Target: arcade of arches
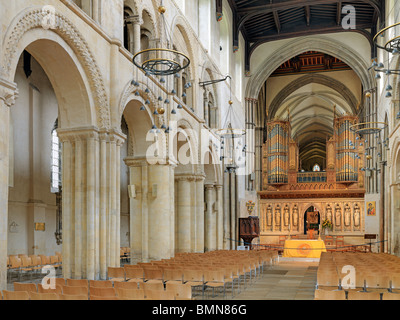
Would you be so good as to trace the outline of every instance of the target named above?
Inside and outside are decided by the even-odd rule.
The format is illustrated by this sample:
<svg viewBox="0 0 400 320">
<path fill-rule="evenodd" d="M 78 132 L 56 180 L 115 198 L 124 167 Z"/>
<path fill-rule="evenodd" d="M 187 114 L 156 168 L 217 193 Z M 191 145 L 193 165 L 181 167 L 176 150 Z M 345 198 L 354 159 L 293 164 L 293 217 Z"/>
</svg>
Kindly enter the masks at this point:
<svg viewBox="0 0 400 320">
<path fill-rule="evenodd" d="M 310 229 L 321 231 L 322 222 L 328 219 L 332 222 L 331 236 L 344 236 L 345 244 L 364 244 L 366 234 L 377 234 L 374 250 L 400 256 L 400 81 L 396 74 L 377 78 L 370 64 L 374 58 L 393 69 L 399 69 L 399 56 L 374 47 L 373 32 L 399 22 L 400 1 L 358 1 L 353 4 L 359 12 L 357 30 L 345 30 L 337 24 L 340 1 L 312 2 L 305 10 L 298 1 L 253 1 L 248 5 L 242 0 L 163 1 L 168 12 L 165 16 L 175 49 L 185 53 L 191 64 L 174 79 L 175 97 L 158 77 L 149 77 L 135 67 L 131 60 L 137 52 L 163 45 L 158 0 L 71 1 L 67 0 L 30 1 L 16 0 L 0 4 L 0 225 L 0 290 L 7 287 L 7 256 L 22 254 L 31 255 L 62 253 L 64 278 L 107 279 L 107 267 L 120 267 L 120 247 L 130 247 L 132 263 L 173 258 L 178 253 L 236 249 L 240 243 L 238 218 L 248 217 L 246 202 L 255 201 L 254 215 L 260 218 L 260 237 L 253 242 L 262 245 L 277 244 L 281 236 L 306 236 Z M 234 109 L 233 127 L 247 131 L 238 145 L 240 167 L 236 172 L 228 171 L 221 155 L 224 144 L 217 131 L 226 124 L 229 107 Z M 157 113 L 160 95 L 169 97 L 179 112 Z M 362 135 L 352 128 L 363 122 L 380 123 L 383 129 Z M 150 129 L 170 123 L 170 132 L 160 137 Z M 252 7 L 261 9 L 260 20 L 251 21 Z M 335 21 L 335 27 L 323 23 L 323 12 Z M 313 25 L 312 32 L 307 33 L 306 24 Z M 231 81 L 217 81 L 228 76 Z"/>
</svg>

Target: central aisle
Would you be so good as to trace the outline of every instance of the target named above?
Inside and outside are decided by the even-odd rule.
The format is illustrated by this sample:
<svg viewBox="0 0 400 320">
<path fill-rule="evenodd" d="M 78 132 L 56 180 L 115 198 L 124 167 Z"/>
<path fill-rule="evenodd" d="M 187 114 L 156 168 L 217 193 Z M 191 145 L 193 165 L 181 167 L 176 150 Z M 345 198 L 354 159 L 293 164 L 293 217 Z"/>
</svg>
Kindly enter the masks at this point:
<svg viewBox="0 0 400 320">
<path fill-rule="evenodd" d="M 234 300 L 313 300 L 317 277 L 317 271 L 319 262 L 306 260 L 304 262 L 294 261 L 285 261 L 280 259 L 279 263 L 271 267 L 265 268 L 262 276 L 250 286 L 234 297 Z"/>
</svg>

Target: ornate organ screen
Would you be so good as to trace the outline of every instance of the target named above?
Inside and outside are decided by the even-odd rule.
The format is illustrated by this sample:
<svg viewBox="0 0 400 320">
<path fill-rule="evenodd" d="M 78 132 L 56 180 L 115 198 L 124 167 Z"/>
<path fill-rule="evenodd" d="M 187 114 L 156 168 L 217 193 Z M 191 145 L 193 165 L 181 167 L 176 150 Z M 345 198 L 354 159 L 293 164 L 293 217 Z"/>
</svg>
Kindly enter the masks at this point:
<svg viewBox="0 0 400 320">
<path fill-rule="evenodd" d="M 274 121 L 267 124 L 267 168 L 268 184 L 284 184 L 288 183 L 288 177 L 289 159 L 288 155 L 289 151 L 290 125 L 288 121 Z"/>
<path fill-rule="evenodd" d="M 345 116 L 343 117 L 335 119 L 335 131 L 337 144 L 336 153 L 336 180 L 338 183 L 357 182 L 358 180 L 358 162 L 356 146 L 356 133 L 349 128 L 357 122 L 357 118 L 353 116 Z"/>
</svg>

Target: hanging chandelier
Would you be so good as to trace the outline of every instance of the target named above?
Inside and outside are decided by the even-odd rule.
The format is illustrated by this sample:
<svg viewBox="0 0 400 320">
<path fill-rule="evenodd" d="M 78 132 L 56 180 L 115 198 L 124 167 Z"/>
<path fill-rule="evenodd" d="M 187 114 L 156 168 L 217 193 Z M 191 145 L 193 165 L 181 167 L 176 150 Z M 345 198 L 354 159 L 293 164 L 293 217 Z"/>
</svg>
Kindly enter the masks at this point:
<svg viewBox="0 0 400 320">
<path fill-rule="evenodd" d="M 169 34 L 166 20 L 165 18 L 166 8 L 161 0 L 161 4 L 159 8 L 161 29 L 160 42 L 161 46 L 157 48 L 151 48 L 143 50 L 135 54 L 132 60 L 136 68 L 136 78 L 139 79 L 138 70 L 141 70 L 147 78 L 147 85 L 143 84 L 145 88 L 140 88 L 141 84 L 136 80 L 132 80 L 131 84 L 137 88 L 135 94 L 136 96 L 140 96 L 146 101 L 140 108 L 141 112 L 150 109 L 151 101 L 149 95 L 151 91 L 149 87 L 149 78 L 152 77 L 153 84 L 158 82 L 158 98 L 152 114 L 152 120 L 153 124 L 150 131 L 154 133 L 159 133 L 161 128 L 168 134 L 172 129 L 165 124 L 165 118 L 161 117 L 167 112 L 171 114 L 177 114 L 177 109 L 183 109 L 183 102 L 179 99 L 173 99 L 178 96 L 178 91 L 175 87 L 175 79 L 181 78 L 181 72 L 188 68 L 191 62 L 187 55 L 174 49 L 173 41 Z M 186 90 L 192 88 L 190 81 L 183 85 L 182 99 L 187 97 Z M 159 129 L 156 124 L 157 116 L 162 123 Z M 167 39 L 162 39 L 164 34 Z M 175 106 L 175 100 L 178 101 Z"/>
<path fill-rule="evenodd" d="M 240 140 L 246 133 L 245 129 L 234 128 L 232 124 L 233 124 L 235 115 L 233 103 L 232 98 L 232 92 L 230 91 L 230 99 L 228 103 L 228 109 L 225 121 L 221 129 L 216 130 L 216 134 L 221 137 L 221 152 L 222 156 L 220 158 L 226 164 L 226 172 L 234 172 L 238 168 L 238 164 L 242 159 L 242 154 L 246 152 L 247 145 L 242 146 L 242 141 Z M 231 77 L 229 77 L 230 81 L 230 89 L 231 91 Z"/>
<path fill-rule="evenodd" d="M 395 56 L 400 55 L 400 23 L 396 23 L 380 30 L 373 39 L 373 41 L 376 47 L 387 52 L 387 53 Z M 392 97 L 391 91 L 393 89 L 389 81 L 389 77 L 392 75 L 400 75 L 400 69 L 392 69 L 388 66 L 387 68 L 384 63 L 373 60 L 372 66 L 368 70 L 373 69 L 376 74 L 375 79 L 382 79 L 381 74 L 387 75 L 388 79 L 388 84 L 386 87 L 386 97 L 388 98 Z M 386 41 L 385 43 L 381 43 L 381 39 L 383 39 L 386 34 L 389 34 L 390 40 Z"/>
</svg>

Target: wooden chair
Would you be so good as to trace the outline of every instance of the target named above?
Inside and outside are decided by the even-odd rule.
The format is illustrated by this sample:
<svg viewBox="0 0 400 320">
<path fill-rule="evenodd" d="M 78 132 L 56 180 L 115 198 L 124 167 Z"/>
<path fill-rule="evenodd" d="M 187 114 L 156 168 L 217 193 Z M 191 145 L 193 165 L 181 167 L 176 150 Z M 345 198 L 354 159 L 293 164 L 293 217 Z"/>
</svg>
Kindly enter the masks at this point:
<svg viewBox="0 0 400 320">
<path fill-rule="evenodd" d="M 131 289 L 117 288 L 116 291 L 117 291 L 117 295 L 120 300 L 145 300 L 145 294 L 143 289 Z"/>
<path fill-rule="evenodd" d="M 30 297 L 29 292 L 25 291 L 13 291 L 3 290 L 3 300 L 7 300 L 10 301 L 14 300 L 15 301 L 30 300 Z"/>
<path fill-rule="evenodd" d="M 14 285 L 14 291 L 18 291 L 33 292 L 37 292 L 37 288 L 36 284 L 32 283 L 21 283 L 15 282 Z"/>
<path fill-rule="evenodd" d="M 144 282 L 144 269 L 142 268 L 127 268 L 126 271 L 126 280 L 129 282 Z"/>
<path fill-rule="evenodd" d="M 69 286 L 67 285 L 63 287 L 63 294 L 72 295 L 84 295 L 88 296 L 88 288 L 84 286 L 83 287 L 73 286 Z"/>
<path fill-rule="evenodd" d="M 391 273 L 390 275 L 389 273 L 390 283 L 391 281 L 390 291 L 394 293 L 400 293 L 400 273 Z"/>
<path fill-rule="evenodd" d="M 389 276 L 385 274 L 381 274 L 377 272 L 372 274 L 368 273 L 365 277 L 366 291 L 384 292 L 388 292 L 390 289 L 390 278 Z"/>
<path fill-rule="evenodd" d="M 337 272 L 322 271 L 318 270 L 317 275 L 317 285 L 318 289 L 331 290 L 338 290 L 340 285 L 339 278 Z"/>
<path fill-rule="evenodd" d="M 173 283 L 167 282 L 166 285 L 166 291 L 171 291 L 174 295 L 176 300 L 192 300 L 192 291 L 191 286 L 186 285 L 182 283 L 178 283 L 174 282 Z"/>
<path fill-rule="evenodd" d="M 347 248 L 344 248 L 344 236 L 336 236 L 336 249 L 340 249 L 343 250 L 341 249 L 345 250 Z"/>
<path fill-rule="evenodd" d="M 227 297 L 226 296 L 226 288 L 227 284 L 232 284 L 232 281 L 230 281 L 225 277 L 225 273 L 222 271 L 205 271 L 204 274 L 204 282 L 205 284 L 204 288 L 204 292 L 207 293 L 207 289 L 210 288 L 212 289 L 212 297 L 215 297 L 215 289 L 218 288 L 222 288 L 223 290 L 223 298 Z M 232 290 L 232 297 L 233 295 L 233 288 Z M 229 281 L 228 283 L 227 280 Z"/>
<path fill-rule="evenodd" d="M 148 269 L 144 268 L 144 281 L 147 283 L 164 283 L 163 277 L 163 273 L 162 269 Z"/>
<path fill-rule="evenodd" d="M 125 276 L 125 269 L 122 267 L 108 267 L 108 280 L 112 281 L 113 282 L 121 282 L 126 281 Z"/>
<path fill-rule="evenodd" d="M 348 294 L 347 299 L 350 300 L 381 300 L 381 294 L 378 292 L 367 292 L 353 291 L 349 291 Z"/>
<path fill-rule="evenodd" d="M 182 284 L 183 282 L 183 269 L 174 269 L 164 268 L 163 274 L 163 278 L 165 283 L 178 283 Z"/>
<path fill-rule="evenodd" d="M 183 280 L 184 284 L 191 286 L 191 288 L 195 290 L 196 292 L 196 289 L 201 289 L 202 294 L 204 297 L 204 274 L 202 270 L 184 269 L 183 272 Z"/>
<path fill-rule="evenodd" d="M 89 287 L 92 288 L 113 288 L 113 282 L 108 280 L 104 281 L 99 281 L 91 280 L 89 283 Z"/>
<path fill-rule="evenodd" d="M 383 300 L 400 300 L 400 294 L 396 293 L 388 292 L 384 293 L 383 292 L 382 299 Z"/>
<path fill-rule="evenodd" d="M 28 273 L 31 277 L 32 278 L 33 267 L 32 263 L 32 259 L 25 255 L 22 255 L 21 258 L 21 266 L 20 271 Z M 20 274 L 21 276 L 21 273 Z"/>
<path fill-rule="evenodd" d="M 131 290 L 135 289 L 136 290 L 140 288 L 140 286 L 139 284 L 143 282 L 135 282 L 131 281 L 129 282 L 115 282 L 114 284 L 114 288 L 119 289 L 127 289 Z"/>
<path fill-rule="evenodd" d="M 315 296 L 314 300 L 346 300 L 346 292 L 343 290 L 328 290 L 319 289 L 315 290 Z"/>
<path fill-rule="evenodd" d="M 90 296 L 105 297 L 115 297 L 116 295 L 116 289 L 112 287 L 110 288 L 105 288 L 91 287 L 90 290 Z"/>
<path fill-rule="evenodd" d="M 89 286 L 89 281 L 86 279 L 66 279 L 66 284 L 67 286 L 78 287 L 86 287 L 87 290 Z"/>
<path fill-rule="evenodd" d="M 62 286 L 58 285 L 57 284 L 55 289 L 45 289 L 41 283 L 39 284 L 38 285 L 38 293 L 47 293 L 62 294 Z"/>
<path fill-rule="evenodd" d="M 40 300 L 60 300 L 59 297 L 59 295 L 55 293 L 39 293 L 31 292 L 30 295 L 30 299 L 33 300 L 37 301 Z"/>
<path fill-rule="evenodd" d="M 148 290 L 146 291 L 145 292 L 145 296 L 146 300 L 175 300 L 174 292 L 155 290 Z"/>
<path fill-rule="evenodd" d="M 56 285 L 59 286 L 64 287 L 66 284 L 66 280 L 63 278 L 58 278 L 54 279 L 56 280 Z"/>
<path fill-rule="evenodd" d="M 329 246 L 333 246 L 334 242 L 333 240 L 333 236 L 326 236 L 325 239 L 325 245 Z"/>
<path fill-rule="evenodd" d="M 160 282 L 143 282 L 139 284 L 139 288 L 146 290 L 145 291 L 145 292 L 149 290 L 164 290 L 164 284 Z"/>
</svg>

